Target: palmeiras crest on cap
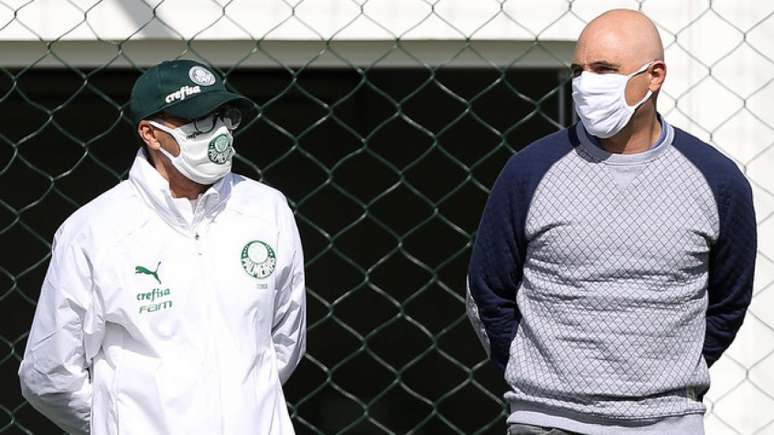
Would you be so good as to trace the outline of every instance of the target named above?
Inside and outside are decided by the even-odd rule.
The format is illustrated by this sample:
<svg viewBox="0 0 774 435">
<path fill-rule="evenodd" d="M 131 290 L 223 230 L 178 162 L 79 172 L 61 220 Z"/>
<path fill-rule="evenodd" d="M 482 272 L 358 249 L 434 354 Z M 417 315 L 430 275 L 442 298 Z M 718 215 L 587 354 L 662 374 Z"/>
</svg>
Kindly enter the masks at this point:
<svg viewBox="0 0 774 435">
<path fill-rule="evenodd" d="M 210 71 L 205 68 L 201 66 L 195 66 L 190 69 L 188 74 L 190 79 L 195 83 L 202 86 L 209 86 L 213 85 L 216 81 L 215 76 Z"/>
</svg>

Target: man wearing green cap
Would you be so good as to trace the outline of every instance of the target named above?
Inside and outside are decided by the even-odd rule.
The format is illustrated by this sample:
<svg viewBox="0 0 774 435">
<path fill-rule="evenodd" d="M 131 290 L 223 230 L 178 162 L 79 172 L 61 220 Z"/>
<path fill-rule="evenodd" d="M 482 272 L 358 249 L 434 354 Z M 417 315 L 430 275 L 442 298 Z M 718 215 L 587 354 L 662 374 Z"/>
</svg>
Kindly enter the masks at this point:
<svg viewBox="0 0 774 435">
<path fill-rule="evenodd" d="M 131 118 L 143 143 L 126 180 L 78 210 L 55 233 L 51 259 L 19 372 L 23 396 L 39 411 L 70 433 L 102 435 L 207 434 L 293 434 L 282 388 L 303 354 L 305 346 L 305 301 L 303 255 L 295 221 L 284 196 L 279 191 L 230 172 L 234 152 L 232 133 L 251 104 L 246 98 L 227 91 L 221 79 L 206 66 L 186 59 L 162 63 L 146 71 L 136 82 L 131 95 Z"/>
</svg>

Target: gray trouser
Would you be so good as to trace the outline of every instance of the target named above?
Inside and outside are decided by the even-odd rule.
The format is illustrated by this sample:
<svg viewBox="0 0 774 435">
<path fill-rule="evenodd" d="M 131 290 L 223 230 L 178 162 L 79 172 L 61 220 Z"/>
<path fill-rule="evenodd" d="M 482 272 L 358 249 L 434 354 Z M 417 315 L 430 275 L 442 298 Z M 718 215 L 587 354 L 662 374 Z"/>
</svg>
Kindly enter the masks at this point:
<svg viewBox="0 0 774 435">
<path fill-rule="evenodd" d="M 523 424 L 509 424 L 507 435 L 583 435 L 577 433 L 549 427 L 545 427 Z"/>
</svg>

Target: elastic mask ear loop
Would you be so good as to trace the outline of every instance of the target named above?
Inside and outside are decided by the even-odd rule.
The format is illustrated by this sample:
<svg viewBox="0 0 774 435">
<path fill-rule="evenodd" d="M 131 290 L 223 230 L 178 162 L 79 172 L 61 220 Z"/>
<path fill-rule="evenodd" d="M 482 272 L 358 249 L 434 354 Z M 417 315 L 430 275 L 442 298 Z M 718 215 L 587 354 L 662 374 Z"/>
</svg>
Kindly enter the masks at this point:
<svg viewBox="0 0 774 435">
<path fill-rule="evenodd" d="M 625 91 L 626 87 L 624 85 L 624 91 L 622 97 L 626 106 L 632 108 L 632 111 L 635 111 L 651 97 L 653 93 L 649 88 L 645 95 L 639 102 L 631 106 L 626 103 Z M 628 85 L 629 80 L 634 77 L 648 70 L 648 69 L 654 62 L 649 62 L 636 71 L 628 75 L 628 78 L 625 85 Z"/>
<path fill-rule="evenodd" d="M 179 153 L 178 156 L 174 156 L 168 151 L 160 144 L 159 151 L 164 155 L 171 161 L 173 161 L 178 158 L 182 156 L 182 148 L 176 134 L 175 134 L 174 130 L 155 121 L 149 120 L 148 122 L 155 127 L 160 130 L 170 135 L 177 144 L 179 149 Z"/>
<path fill-rule="evenodd" d="M 170 128 L 152 120 L 147 121 L 152 125 L 158 129 L 167 133 L 173 137 L 177 141 L 176 136 L 172 128 Z"/>
</svg>

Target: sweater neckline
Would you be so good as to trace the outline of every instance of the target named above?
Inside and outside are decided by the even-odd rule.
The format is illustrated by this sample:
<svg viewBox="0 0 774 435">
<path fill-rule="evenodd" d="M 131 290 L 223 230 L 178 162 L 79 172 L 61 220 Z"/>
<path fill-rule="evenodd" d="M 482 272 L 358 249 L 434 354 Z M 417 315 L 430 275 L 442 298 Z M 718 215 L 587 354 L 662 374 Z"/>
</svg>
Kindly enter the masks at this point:
<svg viewBox="0 0 774 435">
<path fill-rule="evenodd" d="M 641 165 L 655 160 L 665 153 L 672 145 L 674 138 L 674 128 L 659 116 L 663 132 L 663 139 L 647 150 L 639 153 L 631 154 L 611 153 L 605 150 L 595 143 L 594 138 L 588 133 L 579 121 L 576 125 L 576 130 L 577 136 L 582 147 L 590 154 L 601 162 L 610 165 Z"/>
</svg>

